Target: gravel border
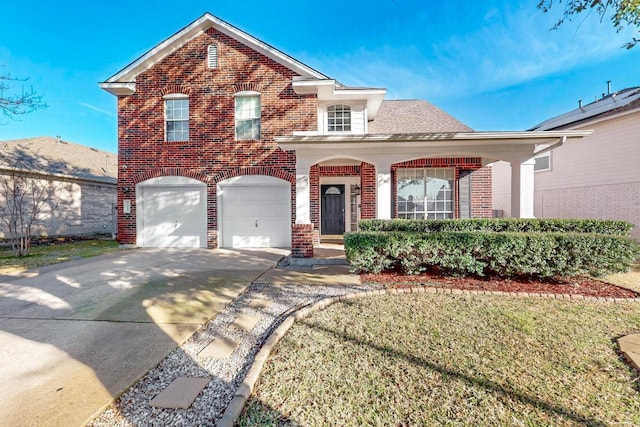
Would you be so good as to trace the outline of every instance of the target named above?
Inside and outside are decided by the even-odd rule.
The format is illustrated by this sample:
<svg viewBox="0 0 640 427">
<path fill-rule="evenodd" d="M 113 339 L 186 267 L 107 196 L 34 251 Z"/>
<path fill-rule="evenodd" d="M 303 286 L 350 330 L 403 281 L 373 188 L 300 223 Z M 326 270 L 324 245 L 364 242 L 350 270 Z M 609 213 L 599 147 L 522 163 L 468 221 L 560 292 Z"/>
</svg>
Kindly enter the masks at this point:
<svg viewBox="0 0 640 427">
<path fill-rule="evenodd" d="M 295 284 L 279 285 L 259 283 L 253 283 L 232 302 L 159 363 L 103 411 L 87 422 L 87 426 L 151 426 L 184 425 L 212 426 L 218 423 L 238 394 L 248 397 L 253 388 L 246 389 L 246 377 L 250 370 L 257 380 L 260 371 L 251 367 L 263 364 L 267 357 L 255 358 L 264 347 L 271 348 L 275 345 L 273 332 L 287 330 L 278 328 L 284 324 L 289 325 L 293 322 L 291 314 L 308 306 L 342 296 L 375 289 L 380 285 L 299 285 Z M 194 377 L 210 377 L 209 383 L 188 409 L 168 409 L 152 407 L 149 402 L 179 376 Z M 231 356 L 218 360 L 198 358 L 198 353 L 216 338 L 232 339 L 240 343 Z M 240 313 L 262 318 L 250 332 L 228 327 Z M 254 298 L 268 298 L 273 302 L 268 308 L 251 308 L 248 304 Z"/>
<path fill-rule="evenodd" d="M 372 284 L 347 286 L 343 285 L 281 285 L 253 283 L 220 313 L 192 335 L 183 345 L 173 351 L 162 361 L 88 424 L 90 426 L 139 426 L 190 425 L 232 427 L 242 411 L 255 386 L 264 365 L 272 350 L 296 320 L 343 300 L 374 295 L 420 293 L 482 295 L 490 295 L 514 297 L 531 297 L 581 301 L 595 301 L 617 303 L 640 303 L 640 298 L 614 298 L 590 297 L 581 295 L 465 290 L 418 285 L 394 288 L 384 288 L 380 285 Z M 198 377 L 203 376 L 212 379 L 189 409 L 163 409 L 149 406 L 149 401 L 168 386 L 178 376 Z M 228 338 L 238 340 L 240 344 L 230 357 L 221 360 L 199 359 L 197 354 L 216 338 Z M 251 331 L 243 331 L 228 327 L 240 313 L 263 317 Z M 269 298 L 273 303 L 265 309 L 250 308 L 247 303 L 254 298 Z"/>
</svg>

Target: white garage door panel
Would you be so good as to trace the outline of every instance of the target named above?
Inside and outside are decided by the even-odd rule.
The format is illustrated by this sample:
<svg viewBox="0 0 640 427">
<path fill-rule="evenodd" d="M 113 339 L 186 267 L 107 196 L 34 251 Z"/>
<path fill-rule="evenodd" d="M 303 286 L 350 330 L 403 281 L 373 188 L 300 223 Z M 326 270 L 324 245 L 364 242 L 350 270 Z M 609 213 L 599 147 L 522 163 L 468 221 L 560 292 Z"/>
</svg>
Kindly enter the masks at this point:
<svg viewBox="0 0 640 427">
<path fill-rule="evenodd" d="M 143 240 L 142 245 L 146 247 L 206 247 L 206 197 L 203 188 L 193 187 L 143 187 Z"/>
<path fill-rule="evenodd" d="M 291 228 L 290 185 L 270 186 L 252 186 L 228 185 L 222 187 L 220 198 L 222 208 L 221 223 L 224 247 L 291 247 Z"/>
</svg>

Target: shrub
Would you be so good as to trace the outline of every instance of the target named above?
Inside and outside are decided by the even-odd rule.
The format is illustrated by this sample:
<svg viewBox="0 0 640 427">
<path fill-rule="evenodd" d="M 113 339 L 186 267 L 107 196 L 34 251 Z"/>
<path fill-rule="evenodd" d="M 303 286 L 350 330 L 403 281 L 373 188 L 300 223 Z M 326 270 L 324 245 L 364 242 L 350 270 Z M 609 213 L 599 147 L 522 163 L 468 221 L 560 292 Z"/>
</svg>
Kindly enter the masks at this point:
<svg viewBox="0 0 640 427">
<path fill-rule="evenodd" d="M 359 224 L 360 231 L 381 231 L 390 232 L 395 231 L 418 232 L 472 232 L 476 231 L 493 232 L 544 232 L 589 233 L 626 236 L 632 230 L 633 224 L 623 221 L 584 219 L 548 219 L 498 218 L 473 218 L 468 219 L 420 220 L 395 219 L 391 220 L 362 220 Z"/>
<path fill-rule="evenodd" d="M 346 255 L 354 271 L 377 273 L 390 268 L 401 267 L 406 273 L 413 274 L 435 267 L 453 275 L 495 275 L 505 277 L 526 276 L 540 278 L 550 278 L 556 276 L 566 276 L 587 275 L 600 276 L 611 273 L 627 271 L 638 255 L 640 246 L 636 241 L 624 236 L 593 234 L 534 232 L 523 233 L 445 232 L 429 233 L 407 232 L 375 232 L 346 233 L 344 242 Z"/>
</svg>

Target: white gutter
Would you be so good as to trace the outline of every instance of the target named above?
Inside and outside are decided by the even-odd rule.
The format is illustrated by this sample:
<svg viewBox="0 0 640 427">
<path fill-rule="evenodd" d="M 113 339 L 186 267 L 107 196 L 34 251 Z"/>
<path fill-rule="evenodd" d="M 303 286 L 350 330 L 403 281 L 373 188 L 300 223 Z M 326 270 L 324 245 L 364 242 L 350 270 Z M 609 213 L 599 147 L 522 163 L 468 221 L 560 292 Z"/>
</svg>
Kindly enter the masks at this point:
<svg viewBox="0 0 640 427">
<path fill-rule="evenodd" d="M 567 140 L 567 138 L 568 137 L 564 136 L 560 138 L 560 140 L 555 143 L 548 146 L 534 153 L 536 156 L 539 155 L 543 154 L 557 148 L 561 147 Z"/>
<path fill-rule="evenodd" d="M 293 146 L 317 143 L 324 144 L 341 144 L 346 143 L 353 144 L 364 143 L 385 144 L 390 142 L 399 143 L 412 143 L 419 142 L 446 143 L 450 144 L 454 142 L 461 144 L 465 142 L 485 142 L 490 141 L 498 143 L 531 144 L 534 140 L 560 138 L 563 144 L 568 138 L 582 138 L 592 134 L 593 130 L 569 130 L 567 131 L 525 131 L 503 132 L 466 132 L 399 134 L 377 134 L 343 135 L 292 136 L 284 136 L 276 137 L 275 141 L 280 145 L 288 145 Z"/>
</svg>

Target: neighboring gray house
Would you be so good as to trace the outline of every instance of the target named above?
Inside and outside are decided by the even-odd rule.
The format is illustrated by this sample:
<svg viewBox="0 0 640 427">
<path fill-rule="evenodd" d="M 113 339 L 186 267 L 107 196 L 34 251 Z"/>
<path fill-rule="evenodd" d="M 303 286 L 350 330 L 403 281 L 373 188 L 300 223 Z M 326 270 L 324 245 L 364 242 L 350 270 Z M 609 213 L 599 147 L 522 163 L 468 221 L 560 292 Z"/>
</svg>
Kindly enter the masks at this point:
<svg viewBox="0 0 640 427">
<path fill-rule="evenodd" d="M 0 176 L 14 175 L 16 170 L 29 172 L 30 177 L 45 179 L 53 183 L 56 192 L 54 197 L 57 201 L 57 207 L 51 212 L 43 212 L 37 222 L 33 235 L 72 235 L 102 233 L 116 233 L 116 211 L 117 158 L 115 154 L 51 137 L 37 137 L 6 141 L 0 141 Z M 0 237 L 4 237 L 4 225 L 0 224 Z M 4 203 L 4 195 L 0 193 L 0 203 Z"/>
<path fill-rule="evenodd" d="M 584 106 L 580 101 L 578 108 L 547 120 L 534 127 L 532 131 L 577 130 L 593 129 L 593 134 L 576 143 L 561 145 L 535 157 L 535 168 L 534 216 L 544 218 L 584 218 L 625 220 L 637 225 L 632 231 L 632 236 L 640 238 L 640 87 L 634 87 L 607 94 Z M 494 208 L 509 217 L 509 184 L 510 166 L 503 162 L 493 164 L 493 194 Z"/>
</svg>

